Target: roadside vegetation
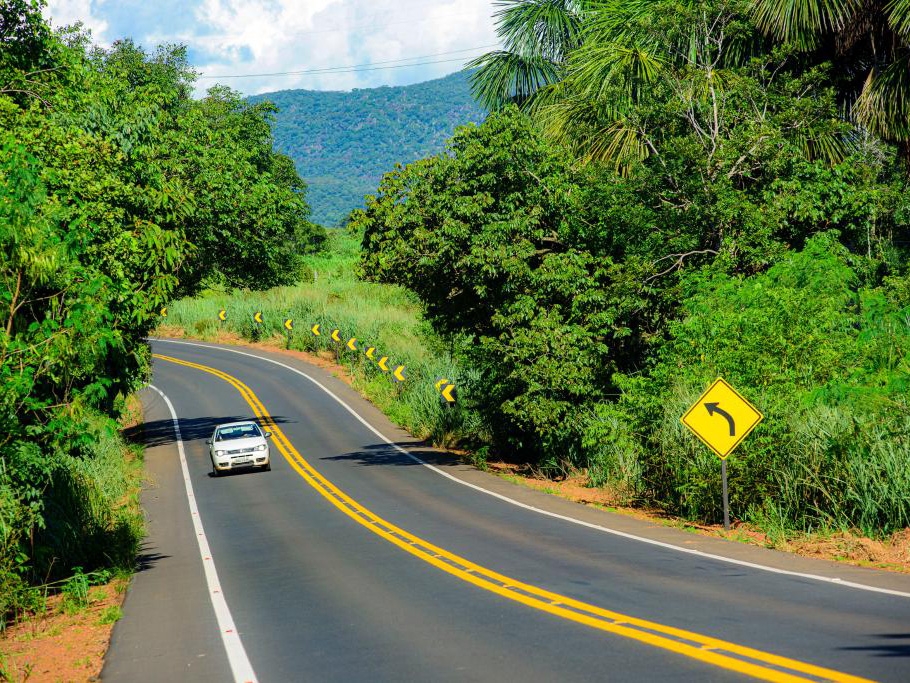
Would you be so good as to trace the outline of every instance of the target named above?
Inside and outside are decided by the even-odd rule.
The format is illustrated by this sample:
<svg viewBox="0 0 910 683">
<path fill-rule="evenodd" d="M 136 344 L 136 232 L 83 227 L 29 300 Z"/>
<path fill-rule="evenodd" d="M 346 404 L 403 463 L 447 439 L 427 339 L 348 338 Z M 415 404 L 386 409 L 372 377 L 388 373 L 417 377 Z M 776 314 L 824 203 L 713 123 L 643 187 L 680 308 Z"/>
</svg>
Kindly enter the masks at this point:
<svg viewBox="0 0 910 683">
<path fill-rule="evenodd" d="M 422 305 L 413 294 L 400 286 L 370 283 L 356 277 L 361 238 L 346 230 L 329 230 L 325 250 L 305 257 L 302 283 L 263 291 L 209 289 L 198 296 L 172 302 L 158 332 L 162 334 L 182 334 L 214 341 L 229 333 L 250 341 L 270 341 L 273 345 L 317 354 L 343 365 L 352 384 L 397 423 L 419 438 L 426 438 L 439 445 L 484 444 L 476 413 L 459 405 L 450 408 L 442 404 L 433 382 L 443 377 L 459 384 L 471 375 L 455 365 L 449 349 L 422 318 Z M 405 383 L 395 382 L 390 371 L 404 364 Z M 389 373 L 381 370 L 376 361 L 388 355 Z M 289 318 L 293 320 L 294 331 L 289 337 L 282 323 Z M 329 335 L 337 327 L 344 342 L 335 344 Z M 356 336 L 357 353 L 349 350 L 345 342 Z M 372 361 L 364 353 L 371 345 L 376 348 Z M 217 316 L 221 309 L 227 310 L 227 319 L 222 323 Z M 261 312 L 263 324 L 254 323 L 253 315 Z M 313 335 L 310 327 L 320 324 L 320 336 Z"/>
<path fill-rule="evenodd" d="M 93 48 L 79 27 L 54 33 L 40 15 L 43 3 L 29 0 L 0 1 L 0 424 L 0 626 L 42 608 L 46 596 L 65 587 L 73 577 L 131 569 L 144 528 L 136 500 L 140 453 L 122 437 L 117 419 L 123 416 L 129 396 L 148 381 L 149 351 L 144 339 L 157 323 L 160 309 L 173 297 L 190 295 L 211 283 L 266 287 L 298 280 L 302 254 L 317 248 L 324 232 L 309 222 L 303 184 L 289 159 L 272 152 L 269 104 L 248 105 L 237 94 L 219 87 L 199 102 L 190 99 L 193 77 L 184 48 L 166 45 L 151 55 L 129 41 L 118 41 L 108 50 Z"/>
<path fill-rule="evenodd" d="M 806 14 L 789 14 L 776 1 L 698 0 L 691 2 L 546 2 L 518 0 L 500 11 L 503 50 L 476 61 L 475 92 L 494 112 L 482 125 L 457 132 L 445 153 L 390 172 L 351 223 L 364 234 L 360 273 L 369 280 L 405 286 L 424 304 L 426 319 L 462 368 L 473 368 L 462 391 L 493 451 L 560 477 L 584 470 L 591 485 L 611 488 L 620 499 L 703 523 L 721 518 L 719 462 L 678 420 L 713 379 L 721 375 L 765 412 L 765 420 L 729 459 L 733 516 L 782 533 L 852 528 L 878 537 L 910 526 L 910 225 L 907 151 L 910 147 L 904 55 L 910 23 L 901 2 L 882 7 L 872 20 L 850 3 L 808 3 Z"/>
<path fill-rule="evenodd" d="M 143 530 L 135 499 L 139 453 L 117 426 L 130 395 L 148 381 L 149 349 L 144 339 L 164 322 L 206 339 L 226 332 L 285 345 L 284 319 L 295 320 L 289 346 L 338 360 L 361 390 L 398 423 L 440 445 L 467 447 L 479 465 L 492 455 L 561 479 L 578 473 L 622 504 L 658 509 L 697 522 L 718 522 L 721 512 L 719 463 L 678 421 L 711 380 L 721 374 L 765 413 L 765 420 L 729 459 L 732 514 L 773 534 L 857 529 L 877 538 L 910 527 L 910 140 L 905 53 L 910 41 L 906 3 L 883 4 L 870 20 L 855 3 L 808 3 L 805 15 L 780 12 L 777 0 L 609 1 L 515 0 L 501 11 L 505 49 L 476 62 L 475 92 L 492 113 L 483 124 L 457 130 L 444 153 L 390 171 L 343 231 L 327 233 L 309 221 L 305 186 L 289 158 L 273 152 L 273 107 L 218 86 L 195 102 L 185 48 L 164 45 L 151 54 L 129 41 L 94 49 L 79 28 L 51 32 L 33 0 L 1 0 L 0 5 L 0 501 L 0 626 L 41 609 L 49 593 L 79 590 L 85 580 L 131 568 Z M 399 385 L 363 353 L 371 344 L 409 379 Z M 433 385 L 441 377 L 457 383 L 458 402 L 447 409 Z M 328 337 L 335 327 L 360 347 L 351 353 Z"/>
<path fill-rule="evenodd" d="M 779 540 L 808 533 L 859 533 L 881 539 L 910 527 L 910 140 L 897 45 L 908 44 L 910 23 L 894 3 L 870 25 L 847 3 L 825 3 L 798 17 L 774 12 L 775 2 L 716 0 L 685 2 L 548 2 L 516 0 L 500 12 L 504 50 L 476 60 L 475 93 L 493 112 L 482 125 L 459 128 L 443 153 L 388 172 L 364 209 L 353 212 L 347 234 L 335 233 L 327 255 L 308 260 L 307 282 L 263 294 L 211 292 L 205 299 L 174 304 L 171 319 L 192 334 L 215 335 L 219 307 L 237 312 L 225 327 L 247 339 L 279 335 L 284 317 L 296 318 L 292 347 L 331 354 L 349 367 L 356 384 L 400 424 L 441 444 L 466 446 L 480 465 L 491 456 L 561 480 L 579 475 L 620 504 L 656 510 L 699 524 L 717 523 L 722 516 L 720 462 L 679 421 L 709 383 L 721 375 L 763 411 L 766 418 L 729 458 L 732 514 Z M 407 365 L 410 380 L 398 388 L 369 361 L 330 342 L 326 333 L 335 327 Z M 442 376 L 459 383 L 456 411 L 442 410 L 431 383 Z M 877 53 L 881 69 L 868 73 L 869 57 L 884 34 L 890 47 Z M 353 238 L 362 240 L 355 276 L 351 264 Z M 257 309 L 268 315 L 261 330 L 251 320 Z M 301 325 L 322 324 L 323 335 L 317 338 Z"/>
</svg>

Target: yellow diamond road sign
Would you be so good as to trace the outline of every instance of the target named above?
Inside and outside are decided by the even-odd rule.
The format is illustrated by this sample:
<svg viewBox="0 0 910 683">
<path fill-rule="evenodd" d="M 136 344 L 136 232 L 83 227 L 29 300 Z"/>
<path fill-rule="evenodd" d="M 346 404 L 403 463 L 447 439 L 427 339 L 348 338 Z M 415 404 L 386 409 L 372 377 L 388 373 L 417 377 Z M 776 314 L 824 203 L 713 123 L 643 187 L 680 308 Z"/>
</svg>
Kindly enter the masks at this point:
<svg viewBox="0 0 910 683">
<path fill-rule="evenodd" d="M 719 377 L 703 394 L 681 419 L 682 423 L 687 427 L 723 460 L 727 457 L 763 418 L 763 414 L 743 397 L 729 384 Z"/>
</svg>

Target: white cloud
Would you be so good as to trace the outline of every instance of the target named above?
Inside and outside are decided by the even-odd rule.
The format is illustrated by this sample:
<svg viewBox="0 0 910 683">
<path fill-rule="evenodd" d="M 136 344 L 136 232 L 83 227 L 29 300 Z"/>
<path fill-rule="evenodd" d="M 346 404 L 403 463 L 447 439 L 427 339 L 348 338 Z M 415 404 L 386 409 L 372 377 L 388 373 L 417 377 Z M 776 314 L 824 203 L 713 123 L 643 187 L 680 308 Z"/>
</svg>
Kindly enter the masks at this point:
<svg viewBox="0 0 910 683">
<path fill-rule="evenodd" d="M 199 42 L 225 60 L 197 65 L 206 76 L 225 76 L 309 70 L 400 60 L 496 43 L 490 0 L 452 0 L 445 2 L 378 3 L 367 0 L 326 0 L 301 3 L 288 0 L 273 2 L 239 3 L 228 0 L 207 0 L 197 15 L 200 24 L 214 30 Z M 459 61 L 347 73 L 272 76 L 244 79 L 224 79 L 231 85 L 249 94 L 289 88 L 342 89 L 421 81 L 455 71 L 469 58 L 484 51 L 477 51 L 426 58 L 421 62 L 442 61 L 446 57 Z M 228 46 L 245 46 L 253 54 L 252 62 L 240 63 L 231 59 L 225 51 Z"/>
<path fill-rule="evenodd" d="M 128 36 L 150 49 L 162 42 L 186 43 L 194 67 L 203 75 L 196 90 L 200 93 L 218 81 L 248 94 L 295 88 L 344 90 L 356 87 L 406 84 L 435 78 L 460 69 L 466 61 L 490 48 L 453 52 L 498 43 L 493 22 L 494 0 L 268 0 L 158 0 L 151 9 L 147 0 L 51 0 L 47 13 L 57 25 L 80 19 L 93 30 L 96 41 L 103 43 Z M 228 76 L 314 70 L 422 57 L 418 62 L 443 62 L 410 67 L 373 69 L 352 73 L 278 75 L 232 78 Z"/>
<path fill-rule="evenodd" d="M 48 0 L 44 15 L 50 18 L 52 25 L 57 28 L 74 24 L 81 21 L 85 27 L 91 30 L 93 41 L 98 45 L 110 45 L 105 35 L 109 24 L 100 16 L 96 14 L 93 7 L 101 3 L 90 0 Z"/>
</svg>

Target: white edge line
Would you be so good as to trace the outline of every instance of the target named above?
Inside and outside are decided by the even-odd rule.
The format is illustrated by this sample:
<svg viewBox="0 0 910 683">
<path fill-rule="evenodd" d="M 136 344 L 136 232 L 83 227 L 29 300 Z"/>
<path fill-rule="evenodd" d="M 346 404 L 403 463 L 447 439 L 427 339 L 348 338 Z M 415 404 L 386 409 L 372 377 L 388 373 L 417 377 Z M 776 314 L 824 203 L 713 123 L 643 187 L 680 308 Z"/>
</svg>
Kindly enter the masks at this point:
<svg viewBox="0 0 910 683">
<path fill-rule="evenodd" d="M 515 506 L 540 514 L 616 536 L 691 555 L 777 574 L 785 575 L 845 587 L 906 598 L 910 598 L 910 592 L 888 589 L 826 576 L 792 571 L 714 554 L 691 548 L 687 548 L 621 531 L 545 510 L 529 505 L 461 479 L 426 462 L 394 443 L 368 422 L 343 400 L 317 380 L 303 372 L 279 361 L 247 352 L 220 346 L 184 341 L 154 338 L 158 342 L 194 346 L 238 354 L 275 364 L 301 376 L 313 383 L 330 396 L 368 429 L 387 444 L 417 463 L 457 483 L 493 497 Z"/>
<path fill-rule="evenodd" d="M 187 463 L 177 415 L 172 403 L 162 391 L 153 385 L 148 385 L 163 398 L 171 414 L 176 441 L 189 507 L 208 586 L 210 598 L 217 620 L 222 641 L 226 651 L 231 669 L 236 683 L 256 683 L 257 679 L 240 638 L 219 582 L 214 560 L 206 538 L 197 505 Z"/>
</svg>

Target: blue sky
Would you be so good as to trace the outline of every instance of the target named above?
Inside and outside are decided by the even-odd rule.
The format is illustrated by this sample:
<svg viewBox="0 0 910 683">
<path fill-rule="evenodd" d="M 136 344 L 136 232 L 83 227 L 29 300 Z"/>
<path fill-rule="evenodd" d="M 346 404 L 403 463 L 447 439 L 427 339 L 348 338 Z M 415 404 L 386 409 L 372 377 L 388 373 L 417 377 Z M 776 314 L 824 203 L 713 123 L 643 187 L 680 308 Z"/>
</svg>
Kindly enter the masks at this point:
<svg viewBox="0 0 910 683">
<path fill-rule="evenodd" d="M 494 18 L 496 0 L 273 0 L 49 0 L 45 13 L 57 27 L 80 21 L 91 30 L 95 42 L 106 47 L 115 40 L 128 37 L 150 50 L 162 43 L 181 43 L 187 45 L 191 62 L 202 75 L 197 84 L 198 95 L 219 81 L 248 95 L 290 88 L 333 90 L 407 84 L 432 79 L 460 69 L 466 60 L 490 50 L 497 44 Z M 305 71 L 392 61 L 367 71 L 284 75 L 266 75 L 292 71 Z M 416 61 L 438 63 L 400 67 Z"/>
</svg>

